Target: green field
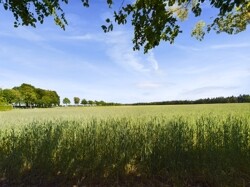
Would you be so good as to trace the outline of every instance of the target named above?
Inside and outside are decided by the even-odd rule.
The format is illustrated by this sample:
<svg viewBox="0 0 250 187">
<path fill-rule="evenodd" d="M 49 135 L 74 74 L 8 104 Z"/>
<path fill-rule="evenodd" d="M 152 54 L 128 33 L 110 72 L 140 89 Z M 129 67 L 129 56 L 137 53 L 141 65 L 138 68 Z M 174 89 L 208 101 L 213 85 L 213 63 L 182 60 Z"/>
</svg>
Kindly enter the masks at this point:
<svg viewBox="0 0 250 187">
<path fill-rule="evenodd" d="M 213 104 L 209 105 L 186 105 L 164 106 L 134 106 L 100 107 L 71 107 L 47 109 L 23 109 L 0 112 L 0 186 L 111 186 L 216 186 L 239 186 L 246 187 L 250 185 L 250 104 Z"/>
</svg>

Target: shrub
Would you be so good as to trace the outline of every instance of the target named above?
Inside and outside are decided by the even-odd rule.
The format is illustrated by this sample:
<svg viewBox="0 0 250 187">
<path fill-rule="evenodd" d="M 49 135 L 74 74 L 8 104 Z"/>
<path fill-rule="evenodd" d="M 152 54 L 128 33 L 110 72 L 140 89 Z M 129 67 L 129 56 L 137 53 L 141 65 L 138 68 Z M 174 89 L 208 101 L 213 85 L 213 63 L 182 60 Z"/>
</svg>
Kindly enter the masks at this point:
<svg viewBox="0 0 250 187">
<path fill-rule="evenodd" d="M 5 111 L 12 110 L 13 106 L 12 108 L 12 105 L 0 105 L 0 111 Z"/>
</svg>

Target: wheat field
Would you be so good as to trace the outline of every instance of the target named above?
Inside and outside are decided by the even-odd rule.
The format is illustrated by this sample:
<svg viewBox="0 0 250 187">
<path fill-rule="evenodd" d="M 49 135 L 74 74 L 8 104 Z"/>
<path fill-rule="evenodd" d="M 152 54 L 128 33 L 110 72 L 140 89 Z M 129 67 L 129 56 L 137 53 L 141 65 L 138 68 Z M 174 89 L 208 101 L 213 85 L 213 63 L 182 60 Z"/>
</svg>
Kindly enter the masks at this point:
<svg viewBox="0 0 250 187">
<path fill-rule="evenodd" d="M 240 186 L 245 187 L 250 185 L 250 104 L 215 104 L 213 105 L 143 106 L 95 107 L 71 107 L 47 109 L 24 109 L 0 112 L 0 186 L 109 186 L 212 186 Z"/>
</svg>

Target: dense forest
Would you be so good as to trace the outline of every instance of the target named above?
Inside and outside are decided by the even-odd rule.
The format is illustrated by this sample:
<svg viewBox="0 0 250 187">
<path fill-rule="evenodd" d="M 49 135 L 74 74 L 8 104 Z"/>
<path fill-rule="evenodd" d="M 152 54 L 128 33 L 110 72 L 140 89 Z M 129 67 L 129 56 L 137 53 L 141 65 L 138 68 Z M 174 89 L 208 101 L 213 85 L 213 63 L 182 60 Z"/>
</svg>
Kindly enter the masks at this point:
<svg viewBox="0 0 250 187">
<path fill-rule="evenodd" d="M 37 88 L 29 84 L 23 83 L 21 86 L 12 88 L 13 89 L 0 89 L 0 104 L 10 104 L 14 106 L 15 107 L 36 107 L 43 108 L 56 106 L 60 105 L 60 98 L 57 93 L 56 91 L 47 90 L 39 88 Z"/>
<path fill-rule="evenodd" d="M 224 97 L 220 97 L 210 98 L 194 100 L 182 100 L 164 101 L 157 102 L 141 103 L 135 103 L 131 105 L 169 105 L 186 104 L 206 104 L 223 103 L 250 103 L 250 95 L 243 94 L 236 97 L 237 96 Z"/>
</svg>

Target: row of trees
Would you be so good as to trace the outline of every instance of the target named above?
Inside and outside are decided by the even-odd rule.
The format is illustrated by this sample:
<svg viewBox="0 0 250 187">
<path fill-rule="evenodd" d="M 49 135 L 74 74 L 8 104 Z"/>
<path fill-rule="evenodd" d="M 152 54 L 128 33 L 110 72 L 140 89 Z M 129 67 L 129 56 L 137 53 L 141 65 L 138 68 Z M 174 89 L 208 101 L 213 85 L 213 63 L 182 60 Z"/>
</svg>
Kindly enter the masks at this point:
<svg viewBox="0 0 250 187">
<path fill-rule="evenodd" d="M 74 97 L 73 100 L 75 105 L 79 105 L 79 104 L 83 105 L 87 106 L 85 105 L 90 105 L 90 106 L 94 105 L 101 106 L 111 106 L 120 105 L 119 103 L 107 102 L 100 100 L 102 101 L 97 101 L 82 99 L 82 100 L 78 97 Z M 70 99 L 66 97 L 66 98 L 63 99 L 63 104 L 68 105 L 72 104 L 71 103 Z"/>
<path fill-rule="evenodd" d="M 56 91 L 46 90 L 39 88 L 37 88 L 29 84 L 23 83 L 21 86 L 12 88 L 13 89 L 1 89 L 0 92 L 0 103 L 1 101 L 6 104 L 11 104 L 16 107 L 49 107 L 56 106 L 60 105 L 60 98 Z"/>
<path fill-rule="evenodd" d="M 183 100 L 165 101 L 160 102 L 142 103 L 136 103 L 132 105 L 167 105 L 184 104 L 205 104 L 222 103 L 250 103 L 250 95 L 243 94 L 245 95 L 240 95 L 236 97 L 237 96 L 224 97 L 208 98 L 204 99 L 192 100 Z"/>
</svg>

